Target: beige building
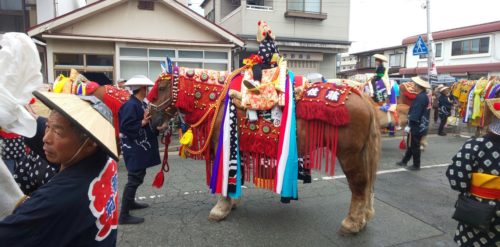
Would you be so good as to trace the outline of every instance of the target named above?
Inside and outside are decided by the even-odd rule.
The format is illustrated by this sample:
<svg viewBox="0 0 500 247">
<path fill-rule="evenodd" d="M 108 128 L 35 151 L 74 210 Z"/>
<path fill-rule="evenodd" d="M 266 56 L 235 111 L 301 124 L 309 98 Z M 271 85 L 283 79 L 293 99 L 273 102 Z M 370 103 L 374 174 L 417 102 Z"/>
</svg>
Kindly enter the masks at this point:
<svg viewBox="0 0 500 247">
<path fill-rule="evenodd" d="M 294 70 L 296 74 L 306 74 L 310 72 L 319 72 L 328 78 L 336 77 L 337 54 L 346 52 L 350 46 L 348 39 L 349 23 L 350 1 L 346 0 L 327 1 L 321 0 L 204 0 L 200 6 L 204 9 L 206 18 L 241 37 L 247 44 L 245 49 L 236 54 L 233 63 L 241 64 L 243 58 L 257 51 L 258 45 L 256 41 L 257 24 L 260 19 L 267 22 L 277 37 L 277 43 L 281 52 L 289 62 L 290 68 Z"/>
<path fill-rule="evenodd" d="M 196 13 L 180 2 L 171 0 L 107 0 L 105 1 L 95 1 L 83 7 L 34 26 L 27 31 L 29 35 L 45 41 L 46 45 L 46 52 L 47 78 L 50 83 L 58 74 L 68 74 L 71 67 L 86 72 L 103 72 L 115 81 L 120 78 L 126 79 L 138 74 L 143 74 L 154 80 L 161 71 L 160 63 L 167 55 L 180 66 L 221 70 L 231 70 L 231 62 L 232 52 L 235 48 L 244 46 L 244 42 L 239 38 L 228 31 L 212 23 Z"/>
</svg>

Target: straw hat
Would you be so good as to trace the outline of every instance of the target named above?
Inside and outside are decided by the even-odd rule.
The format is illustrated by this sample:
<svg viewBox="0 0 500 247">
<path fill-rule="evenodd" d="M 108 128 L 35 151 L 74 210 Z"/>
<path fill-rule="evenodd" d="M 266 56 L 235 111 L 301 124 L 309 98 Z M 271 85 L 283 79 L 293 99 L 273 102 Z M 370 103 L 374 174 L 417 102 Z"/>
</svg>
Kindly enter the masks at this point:
<svg viewBox="0 0 500 247">
<path fill-rule="evenodd" d="M 429 83 L 418 76 L 414 77 L 411 77 L 412 81 L 421 86 L 427 89 L 431 88 L 430 84 Z"/>
<path fill-rule="evenodd" d="M 439 91 L 440 92 L 442 93 L 443 91 L 451 89 L 448 87 L 444 86 L 440 88 Z"/>
<path fill-rule="evenodd" d="M 62 94 L 36 91 L 32 94 L 51 109 L 55 110 L 60 113 L 72 122 L 82 130 L 110 156 L 114 159 L 118 161 L 118 154 L 114 128 L 112 124 L 112 114 L 109 108 L 103 103 L 95 97 L 91 96 L 78 96 L 70 94 Z"/>
<path fill-rule="evenodd" d="M 496 118 L 500 118 L 500 98 L 492 98 L 494 99 L 489 99 L 485 100 L 487 105 L 489 109 L 496 117 Z"/>
<path fill-rule="evenodd" d="M 497 135 L 500 135 L 500 98 L 495 98 L 491 99 L 487 99 L 486 101 L 486 104 L 495 117 L 491 123 L 489 125 L 489 130 L 493 133 Z"/>
<path fill-rule="evenodd" d="M 384 62 L 388 62 L 388 61 L 387 57 L 381 54 L 376 54 L 372 56 L 376 59 L 378 59 Z"/>
</svg>

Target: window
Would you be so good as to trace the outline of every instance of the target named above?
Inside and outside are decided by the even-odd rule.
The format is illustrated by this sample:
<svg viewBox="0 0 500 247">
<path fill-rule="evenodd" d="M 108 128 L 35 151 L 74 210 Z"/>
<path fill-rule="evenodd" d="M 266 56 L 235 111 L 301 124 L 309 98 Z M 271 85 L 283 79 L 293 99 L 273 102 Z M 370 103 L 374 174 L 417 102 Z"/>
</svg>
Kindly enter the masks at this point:
<svg viewBox="0 0 500 247">
<path fill-rule="evenodd" d="M 402 54 L 391 54 L 389 58 L 389 66 L 392 67 L 401 67 L 402 65 Z"/>
<path fill-rule="evenodd" d="M 0 0 L 0 33 L 9 32 L 25 32 L 25 25 L 23 7 L 23 1 L 5 0 Z"/>
<path fill-rule="evenodd" d="M 86 55 L 86 65 L 89 66 L 113 66 L 113 56 L 111 55 Z"/>
<path fill-rule="evenodd" d="M 436 43 L 435 46 L 434 55 L 435 53 L 435 58 L 441 58 L 442 56 L 442 43 Z M 424 55 L 420 55 L 420 59 L 424 59 L 427 58 L 427 54 L 422 54 Z"/>
<path fill-rule="evenodd" d="M 148 73 L 148 62 L 146 61 L 122 61 L 124 60 L 120 61 L 120 65 L 121 75 L 120 73 L 121 78 L 129 79 L 130 78 L 136 75 L 147 75 Z"/>
<path fill-rule="evenodd" d="M 228 52 L 212 51 L 175 50 L 174 49 L 146 48 L 138 48 L 120 47 L 120 77 L 127 79 L 135 75 L 143 75 L 147 76 L 154 81 L 161 72 L 161 62 L 163 62 L 167 56 L 176 64 L 182 67 L 211 69 L 224 71 L 228 70 L 229 55 Z"/>
<path fill-rule="evenodd" d="M 454 41 L 452 43 L 452 56 L 470 55 L 477 54 L 484 54 L 489 52 L 489 37 L 485 37 L 483 38 L 470 39 L 466 40 Z"/>
<path fill-rule="evenodd" d="M 149 52 L 149 56 L 152 57 L 156 57 L 164 59 L 168 56 L 169 58 L 175 57 L 175 50 L 166 50 L 154 49 L 150 49 Z"/>
<path fill-rule="evenodd" d="M 120 55 L 123 56 L 140 57 L 147 57 L 147 51 L 146 49 L 132 48 L 120 48 Z"/>
<path fill-rule="evenodd" d="M 82 54 L 54 54 L 54 62 L 55 66 L 61 65 L 78 66 L 83 66 L 84 64 L 84 55 Z"/>
<path fill-rule="evenodd" d="M 179 54 L 179 58 L 203 58 L 203 52 L 201 51 L 179 51 L 178 54 Z"/>
<path fill-rule="evenodd" d="M 94 72 L 103 73 L 107 75 L 112 81 L 113 79 L 114 60 L 113 55 L 99 54 L 76 54 L 58 53 L 54 53 L 54 71 L 56 76 L 60 74 L 64 75 L 69 76 L 71 67 L 81 72 Z"/>
<path fill-rule="evenodd" d="M 288 10 L 305 12 L 314 13 L 321 13 L 321 0 L 288 0 L 287 5 Z"/>
<path fill-rule="evenodd" d="M 150 0 L 140 0 L 138 3 L 138 9 L 145 10 L 154 10 L 154 1 Z"/>
</svg>

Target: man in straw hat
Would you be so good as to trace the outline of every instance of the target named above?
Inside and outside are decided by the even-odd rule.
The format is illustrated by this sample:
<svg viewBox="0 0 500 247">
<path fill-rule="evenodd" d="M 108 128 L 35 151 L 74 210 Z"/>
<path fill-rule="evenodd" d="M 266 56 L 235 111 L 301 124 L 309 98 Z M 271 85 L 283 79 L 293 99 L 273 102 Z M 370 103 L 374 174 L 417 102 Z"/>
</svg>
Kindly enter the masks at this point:
<svg viewBox="0 0 500 247">
<path fill-rule="evenodd" d="M 76 95 L 34 91 L 33 95 L 52 110 L 47 120 L 39 116 L 37 124 L 45 127 L 45 134 L 35 135 L 34 140 L 38 139 L 39 148 L 44 150 L 43 158 L 52 163 L 60 165 L 60 171 L 46 184 L 21 201 L 13 213 L 0 222 L 0 242 L 6 246 L 37 246 L 41 245 L 60 246 L 80 245 L 85 246 L 116 246 L 116 240 L 118 217 L 118 178 L 116 161 L 118 157 L 111 112 L 101 101 L 94 97 L 88 96 L 80 98 Z"/>
<path fill-rule="evenodd" d="M 429 99 L 426 90 L 430 88 L 430 84 L 419 77 L 413 77 L 412 80 L 416 85 L 416 89 L 418 93 L 409 110 L 409 114 L 408 118 L 409 124 L 404 131 L 408 133 L 407 138 L 408 147 L 402 161 L 396 163 L 397 165 L 402 166 L 409 170 L 419 170 L 421 165 L 420 158 L 421 153 L 420 146 L 421 138 L 427 134 L 429 123 L 429 117 L 430 113 L 428 109 L 429 103 Z M 413 166 L 406 166 L 413 156 Z"/>
<path fill-rule="evenodd" d="M 134 216 L 130 215 L 130 210 L 147 208 L 148 204 L 135 201 L 137 188 L 143 183 L 147 168 L 161 164 L 157 138 L 157 131 L 152 129 L 149 122 L 150 116 L 145 102 L 143 102 L 147 94 L 147 87 L 155 84 L 145 76 L 134 76 L 123 85 L 132 91 L 132 95 L 127 102 L 122 105 L 119 111 L 120 137 L 125 164 L 128 172 L 128 180 L 123 192 L 121 211 L 119 222 L 121 224 L 138 224 L 144 222 L 144 218 Z"/>
<path fill-rule="evenodd" d="M 449 116 L 451 116 L 451 112 L 453 104 L 451 99 L 450 98 L 450 88 L 448 87 L 442 87 L 440 90 L 440 95 L 438 99 L 439 104 L 438 105 L 438 109 L 440 121 L 441 121 L 439 127 L 438 131 L 438 135 L 442 136 L 446 136 L 446 134 L 444 131 L 444 127 L 446 124 Z"/>
<path fill-rule="evenodd" d="M 486 104 L 489 111 L 487 115 L 492 120 L 488 128 L 488 133 L 482 137 L 468 140 L 452 159 L 452 162 L 445 173 L 449 180 L 452 189 L 460 192 L 461 196 L 483 204 L 480 208 L 482 212 L 489 209 L 490 217 L 482 217 L 477 214 L 479 206 L 474 204 L 475 208 L 467 212 L 468 218 L 476 219 L 480 218 L 484 219 L 484 225 L 475 225 L 480 222 L 467 222 L 461 217 L 453 217 L 459 221 L 454 239 L 459 246 L 500 246 L 500 178 L 499 174 L 500 168 L 500 98 L 495 98 L 486 100 Z"/>
</svg>

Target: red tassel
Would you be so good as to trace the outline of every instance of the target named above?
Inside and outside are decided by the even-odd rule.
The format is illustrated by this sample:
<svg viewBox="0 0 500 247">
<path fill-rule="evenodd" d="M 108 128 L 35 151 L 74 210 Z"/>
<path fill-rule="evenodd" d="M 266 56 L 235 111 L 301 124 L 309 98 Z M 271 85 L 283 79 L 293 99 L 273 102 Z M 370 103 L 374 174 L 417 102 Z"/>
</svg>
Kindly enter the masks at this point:
<svg viewBox="0 0 500 247">
<path fill-rule="evenodd" d="M 320 120 L 332 126 L 343 126 L 348 124 L 350 120 L 349 111 L 345 105 L 334 107 L 328 106 L 322 103 L 310 102 L 298 101 L 296 109 L 296 117 L 300 119 L 309 120 Z"/>
<path fill-rule="evenodd" d="M 399 149 L 401 150 L 405 150 L 407 147 L 406 146 L 406 142 L 404 136 L 399 145 Z"/>
<path fill-rule="evenodd" d="M 161 169 L 156 175 L 154 180 L 152 184 L 152 186 L 159 189 L 163 186 L 164 182 L 164 176 L 163 169 Z"/>
<path fill-rule="evenodd" d="M 189 113 L 194 111 L 194 90 L 193 79 L 191 78 L 187 78 L 183 76 L 184 77 L 180 77 L 179 82 L 179 89 L 178 98 L 175 106 L 185 112 Z"/>
</svg>

